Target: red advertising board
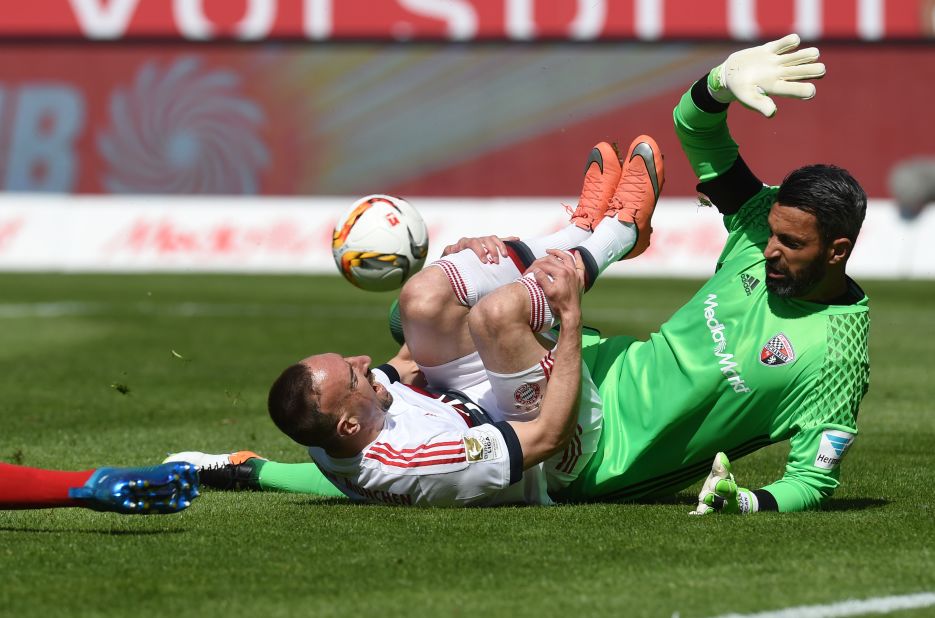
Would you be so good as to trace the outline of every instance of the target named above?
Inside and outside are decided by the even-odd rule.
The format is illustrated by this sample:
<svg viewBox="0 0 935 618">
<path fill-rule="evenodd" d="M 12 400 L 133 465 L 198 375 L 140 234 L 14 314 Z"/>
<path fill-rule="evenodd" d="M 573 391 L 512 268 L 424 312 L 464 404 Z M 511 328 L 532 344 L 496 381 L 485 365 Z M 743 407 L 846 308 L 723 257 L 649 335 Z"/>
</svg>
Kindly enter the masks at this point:
<svg viewBox="0 0 935 618">
<path fill-rule="evenodd" d="M 667 153 L 667 196 L 694 195 L 694 178 L 672 130 L 671 109 L 692 82 L 724 58 L 735 45 L 685 44 L 573 46 L 324 45 L 320 46 L 154 45 L 25 45 L 0 47 L 0 191 L 102 194 L 287 195 L 357 195 L 391 193 L 408 196 L 574 196 L 580 188 L 582 162 L 596 141 L 617 140 L 624 148 L 636 134 L 650 133 Z M 893 165 L 911 158 L 935 156 L 935 123 L 931 122 L 931 84 L 935 83 L 935 49 L 919 46 L 827 45 L 821 55 L 829 70 L 812 101 L 777 100 L 779 113 L 769 120 L 733 104 L 729 126 L 746 161 L 766 181 L 776 183 L 791 169 L 809 162 L 833 162 L 849 169 L 873 197 L 889 196 L 888 181 Z"/>
<path fill-rule="evenodd" d="M 607 40 L 728 39 L 745 40 L 774 37 L 795 31 L 811 41 L 830 38 L 872 41 L 929 38 L 933 29 L 933 0 L 715 0 L 702 2 L 695 0 L 32 0 L 25 2 L 8 2 L 0 14 L 0 36 L 111 40 L 150 38 L 189 40 L 443 40 Z"/>
</svg>

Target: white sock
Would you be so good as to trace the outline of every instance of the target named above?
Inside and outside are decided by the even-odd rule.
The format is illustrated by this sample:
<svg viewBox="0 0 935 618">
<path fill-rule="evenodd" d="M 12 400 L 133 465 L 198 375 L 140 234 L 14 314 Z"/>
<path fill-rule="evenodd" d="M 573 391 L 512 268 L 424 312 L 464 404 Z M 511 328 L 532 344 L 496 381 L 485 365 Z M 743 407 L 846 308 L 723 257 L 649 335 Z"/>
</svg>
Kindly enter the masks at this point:
<svg viewBox="0 0 935 618">
<path fill-rule="evenodd" d="M 593 233 L 578 246 L 588 252 L 593 259 L 597 272 L 589 274 L 589 285 L 593 285 L 595 277 L 602 272 L 611 264 L 621 259 L 635 244 L 638 236 L 636 224 L 627 222 L 621 222 L 615 217 L 605 217 L 596 227 Z"/>
<path fill-rule="evenodd" d="M 473 307 L 481 298 L 500 287 L 517 279 L 522 274 L 510 258 L 501 256 L 498 264 L 482 263 L 472 250 L 464 250 L 447 256 L 429 265 L 441 268 L 445 273 L 459 303 L 464 306 Z"/>
<path fill-rule="evenodd" d="M 529 421 L 539 416 L 541 402 L 544 396 L 554 360 L 550 351 L 535 365 L 517 373 L 509 374 L 503 374 L 487 371 L 487 375 L 500 412 L 504 415 L 504 420 Z"/>
<path fill-rule="evenodd" d="M 539 237 L 531 239 L 525 239 L 520 241 L 527 246 L 536 258 L 545 257 L 547 249 L 554 249 L 567 250 L 575 247 L 583 243 L 592 233 L 573 224 L 569 225 L 547 236 Z"/>
</svg>

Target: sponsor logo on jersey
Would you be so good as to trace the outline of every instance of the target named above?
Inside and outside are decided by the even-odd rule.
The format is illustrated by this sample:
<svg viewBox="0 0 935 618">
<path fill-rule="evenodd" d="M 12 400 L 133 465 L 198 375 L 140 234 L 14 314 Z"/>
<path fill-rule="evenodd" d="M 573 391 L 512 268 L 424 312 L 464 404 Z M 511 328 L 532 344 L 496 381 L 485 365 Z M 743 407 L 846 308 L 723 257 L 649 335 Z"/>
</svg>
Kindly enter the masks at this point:
<svg viewBox="0 0 935 618">
<path fill-rule="evenodd" d="M 494 459 L 498 456 L 499 452 L 497 444 L 489 435 L 481 435 L 479 436 L 466 436 L 464 439 L 465 449 L 468 462 L 476 462 Z"/>
<path fill-rule="evenodd" d="M 514 390 L 514 400 L 516 408 L 527 411 L 532 409 L 538 405 L 542 397 L 540 386 L 536 383 L 524 383 Z"/>
<path fill-rule="evenodd" d="M 322 470 L 325 476 L 339 489 L 343 492 L 355 494 L 366 501 L 407 506 L 412 506 L 414 501 L 411 494 L 398 494 L 381 490 L 372 490 L 364 487 L 358 484 L 349 478 L 344 476 L 339 476 L 328 471 Z"/>
<path fill-rule="evenodd" d="M 760 352 L 760 361 L 763 365 L 770 366 L 781 366 L 793 362 L 796 358 L 794 350 L 788 338 L 782 333 L 778 333 L 769 340 L 763 347 Z"/>
<path fill-rule="evenodd" d="M 832 469 L 838 466 L 844 455 L 853 442 L 855 437 L 854 435 L 843 431 L 833 430 L 827 430 L 822 433 L 819 448 L 813 465 L 818 468 L 828 469 Z"/>
<path fill-rule="evenodd" d="M 719 368 L 735 392 L 742 393 L 752 392 L 742 378 L 739 365 L 734 359 L 734 355 L 727 351 L 728 343 L 724 324 L 717 319 L 716 310 L 718 306 L 716 294 L 709 294 L 705 302 L 704 316 L 714 344 L 713 353 L 718 360 Z"/>
<path fill-rule="evenodd" d="M 746 273 L 739 275 L 745 292 L 748 297 L 752 294 L 753 290 L 760 284 L 760 280 Z"/>
</svg>

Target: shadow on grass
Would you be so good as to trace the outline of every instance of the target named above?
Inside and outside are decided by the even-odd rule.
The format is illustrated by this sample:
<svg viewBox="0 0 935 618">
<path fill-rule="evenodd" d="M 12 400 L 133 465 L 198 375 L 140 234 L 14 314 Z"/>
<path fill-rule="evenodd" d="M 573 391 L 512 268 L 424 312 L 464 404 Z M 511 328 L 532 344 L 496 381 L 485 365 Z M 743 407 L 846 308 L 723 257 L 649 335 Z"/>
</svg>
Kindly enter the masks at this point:
<svg viewBox="0 0 935 618">
<path fill-rule="evenodd" d="M 820 510 L 825 512 L 848 511 L 857 511 L 882 508 L 889 505 L 892 501 L 879 498 L 843 498 L 830 500 L 827 504 L 823 505 Z M 656 505 L 683 505 L 687 507 L 692 507 L 697 503 L 693 498 L 681 495 L 676 496 L 637 500 L 596 500 L 589 502 L 574 502 L 560 503 L 568 506 L 585 505 L 590 503 L 617 504 L 629 504 L 649 506 Z M 303 508 L 310 507 L 341 507 L 352 505 L 356 508 L 384 506 L 394 506 L 390 504 L 383 504 L 359 502 L 354 502 L 347 499 L 330 497 L 317 499 L 312 498 L 291 503 L 294 506 Z M 516 504 L 508 505 L 499 505 L 505 508 L 514 508 L 535 505 Z M 498 507 L 475 507 L 488 509 Z"/>
<path fill-rule="evenodd" d="M 832 499 L 827 504 L 822 506 L 821 511 L 852 511 L 873 509 L 885 507 L 891 503 L 890 500 L 875 498 L 844 498 L 842 499 Z"/>
<path fill-rule="evenodd" d="M 107 530 L 85 529 L 63 529 L 41 528 L 22 528 L 11 526 L 0 526 L 0 533 L 7 532 L 43 533 L 48 534 L 89 534 L 105 536 L 149 536 L 173 534 L 179 534 L 188 531 L 184 529 L 164 530 L 127 530 L 113 529 Z"/>
</svg>

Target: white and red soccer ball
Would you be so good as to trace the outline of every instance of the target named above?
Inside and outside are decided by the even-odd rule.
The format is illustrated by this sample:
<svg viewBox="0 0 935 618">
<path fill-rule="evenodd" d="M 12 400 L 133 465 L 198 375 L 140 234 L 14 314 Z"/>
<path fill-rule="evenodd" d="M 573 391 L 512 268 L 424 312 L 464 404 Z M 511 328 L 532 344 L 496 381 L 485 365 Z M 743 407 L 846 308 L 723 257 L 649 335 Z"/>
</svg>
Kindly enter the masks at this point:
<svg viewBox="0 0 935 618">
<path fill-rule="evenodd" d="M 397 289 L 409 278 L 423 267 L 428 249 L 428 230 L 421 216 L 407 201 L 397 197 L 376 194 L 364 197 L 356 201 L 339 220 L 334 230 L 332 247 L 334 259 L 341 274 L 354 285 L 367 291 L 387 291 Z"/>
</svg>

